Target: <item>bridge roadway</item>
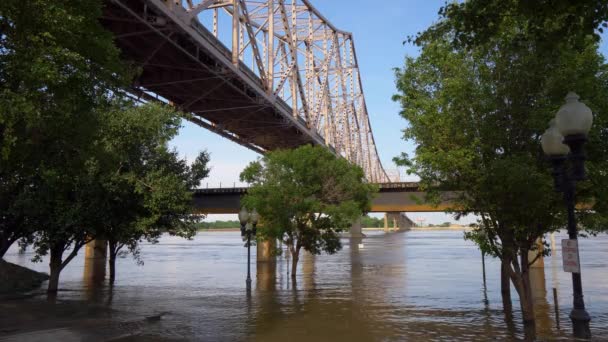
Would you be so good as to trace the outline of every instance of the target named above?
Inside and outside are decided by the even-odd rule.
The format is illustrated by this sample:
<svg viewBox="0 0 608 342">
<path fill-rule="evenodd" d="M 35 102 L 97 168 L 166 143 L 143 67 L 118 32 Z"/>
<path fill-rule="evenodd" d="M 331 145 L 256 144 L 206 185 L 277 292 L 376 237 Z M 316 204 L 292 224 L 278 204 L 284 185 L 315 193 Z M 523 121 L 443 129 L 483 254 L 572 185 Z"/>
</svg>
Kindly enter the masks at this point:
<svg viewBox="0 0 608 342">
<path fill-rule="evenodd" d="M 372 201 L 371 212 L 441 212 L 448 208 L 450 192 L 444 193 L 444 201 L 437 207 L 422 203 L 426 193 L 419 191 L 418 183 L 414 182 L 405 182 L 401 183 L 389 183 L 379 184 L 379 193 Z M 231 188 L 217 188 L 197 189 L 194 194 L 193 205 L 197 213 L 210 214 L 231 214 L 238 213 L 241 207 L 240 202 L 241 197 L 247 193 L 247 188 L 243 187 L 233 187 Z"/>
<path fill-rule="evenodd" d="M 379 160 L 366 107 L 352 34 L 336 28 L 306 0 L 105 0 L 101 22 L 113 35 L 123 58 L 140 71 L 127 91 L 139 101 L 159 101 L 168 103 L 191 115 L 188 120 L 259 153 L 282 148 L 292 148 L 307 144 L 321 145 L 361 167 L 370 182 L 389 182 L 388 177 Z"/>
</svg>

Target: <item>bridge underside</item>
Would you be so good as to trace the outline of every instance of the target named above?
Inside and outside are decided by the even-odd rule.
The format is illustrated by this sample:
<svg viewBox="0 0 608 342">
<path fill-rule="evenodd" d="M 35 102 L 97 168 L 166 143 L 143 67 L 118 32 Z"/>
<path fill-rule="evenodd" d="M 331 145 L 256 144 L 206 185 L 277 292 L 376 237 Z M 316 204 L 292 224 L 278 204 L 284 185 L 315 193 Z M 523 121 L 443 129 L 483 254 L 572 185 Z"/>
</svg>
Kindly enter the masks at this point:
<svg viewBox="0 0 608 342">
<path fill-rule="evenodd" d="M 413 191 L 393 191 L 380 189 L 381 190 L 372 201 L 370 212 L 442 212 L 448 209 L 450 192 L 445 194 L 446 201 L 437 206 L 421 203 L 425 196 L 425 192 Z M 196 213 L 207 214 L 236 214 L 241 208 L 240 202 L 241 198 L 246 192 L 246 188 L 227 188 L 225 189 L 206 189 L 197 191 L 193 199 L 193 205 Z"/>
<path fill-rule="evenodd" d="M 238 69 L 221 61 L 230 59 L 231 52 L 219 42 L 202 26 L 182 26 L 163 5 L 154 7 L 155 1 L 135 0 L 106 1 L 102 21 L 103 25 L 114 34 L 116 45 L 122 50 L 123 58 L 139 68 L 140 72 L 133 85 L 131 93 L 145 100 L 158 100 L 172 104 L 182 111 L 194 114 L 191 121 L 253 150 L 261 153 L 279 148 L 290 148 L 310 143 L 323 144 L 323 138 L 308 130 L 304 121 L 291 115 L 288 106 L 279 98 L 266 95 L 260 80 L 242 64 Z"/>
</svg>

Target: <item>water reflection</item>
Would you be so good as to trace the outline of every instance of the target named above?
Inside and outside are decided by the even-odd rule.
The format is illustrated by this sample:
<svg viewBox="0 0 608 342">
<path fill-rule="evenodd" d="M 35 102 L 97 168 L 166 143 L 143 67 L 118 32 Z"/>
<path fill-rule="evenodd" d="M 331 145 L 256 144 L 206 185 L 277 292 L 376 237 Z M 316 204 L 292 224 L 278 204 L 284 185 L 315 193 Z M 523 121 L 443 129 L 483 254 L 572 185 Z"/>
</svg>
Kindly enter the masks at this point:
<svg viewBox="0 0 608 342">
<path fill-rule="evenodd" d="M 14 302 L 0 302 L 0 323 L 18 330 L 62 328 L 86 336 L 86 340 L 117 338 L 127 333 L 135 340 L 211 340 L 308 341 L 312 340 L 361 341 L 392 340 L 449 340 L 482 341 L 491 339 L 514 340 L 523 338 L 519 306 L 514 295 L 514 313 L 511 322 L 505 323 L 500 296 L 500 265 L 496 260 L 486 257 L 487 281 L 483 282 L 480 252 L 472 243 L 463 240 L 461 232 L 446 231 L 428 232 L 413 231 L 405 233 L 370 233 L 366 239 L 343 239 L 344 249 L 336 255 L 314 256 L 303 252 L 295 283 L 290 276 L 291 259 L 288 254 L 253 264 L 254 286 L 249 296 L 245 290 L 246 252 L 237 233 L 202 233 L 191 241 L 165 236 L 158 245 L 144 245 L 141 252 L 146 265 L 141 267 L 129 258 L 119 259 L 116 284 L 112 286 L 95 281 L 95 264 L 80 256 L 63 271 L 57 303 L 53 306 L 41 305 L 38 298 Z M 558 288 L 562 314 L 565 318 L 571 307 L 570 275 L 561 271 L 557 252 L 543 267 L 531 269 L 538 335 L 541 340 L 570 339 L 569 321 L 562 321 L 562 331 L 556 329 L 551 288 Z M 593 317 L 592 330 L 597 339 L 608 336 L 608 283 L 605 278 L 608 256 L 608 238 L 581 241 L 585 294 Z M 46 264 L 29 264 L 31 254 L 21 255 L 12 250 L 7 259 L 44 271 Z"/>
<path fill-rule="evenodd" d="M 530 267 L 530 279 L 534 304 L 535 316 L 537 328 L 536 329 L 538 334 L 543 335 L 550 335 L 555 326 L 555 319 L 551 314 L 551 308 L 547 299 L 547 295 L 545 273 L 544 267 Z"/>
</svg>

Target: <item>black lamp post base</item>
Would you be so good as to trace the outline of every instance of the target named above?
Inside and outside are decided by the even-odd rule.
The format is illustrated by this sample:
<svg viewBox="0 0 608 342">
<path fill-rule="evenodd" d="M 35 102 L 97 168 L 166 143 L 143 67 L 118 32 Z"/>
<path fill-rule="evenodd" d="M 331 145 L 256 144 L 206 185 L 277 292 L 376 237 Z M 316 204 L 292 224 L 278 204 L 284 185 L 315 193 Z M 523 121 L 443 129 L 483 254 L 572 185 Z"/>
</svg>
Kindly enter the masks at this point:
<svg viewBox="0 0 608 342">
<path fill-rule="evenodd" d="M 589 315 L 586 310 L 582 309 L 573 309 L 570 314 L 570 317 L 573 324 L 573 335 L 578 338 L 590 339 L 591 337 L 590 325 L 589 324 L 591 319 Z"/>
</svg>

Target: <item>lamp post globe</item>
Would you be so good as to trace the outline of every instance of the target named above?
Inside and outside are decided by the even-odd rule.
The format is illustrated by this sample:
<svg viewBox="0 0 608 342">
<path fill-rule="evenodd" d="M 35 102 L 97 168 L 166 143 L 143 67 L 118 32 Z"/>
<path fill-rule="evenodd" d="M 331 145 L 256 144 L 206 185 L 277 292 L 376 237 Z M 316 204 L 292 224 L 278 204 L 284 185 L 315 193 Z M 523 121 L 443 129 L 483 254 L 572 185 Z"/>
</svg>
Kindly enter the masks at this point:
<svg viewBox="0 0 608 342">
<path fill-rule="evenodd" d="M 243 207 L 238 214 L 238 217 L 241 225 L 245 225 L 248 222 L 250 214 L 249 213 L 245 207 Z"/>
<path fill-rule="evenodd" d="M 556 119 L 552 119 L 549 124 L 549 128 L 544 133 L 541 137 L 541 146 L 544 152 L 548 157 L 553 169 L 552 173 L 554 180 L 555 189 L 561 193 L 564 182 L 563 179 L 564 164 L 570 151 L 570 147 L 563 143 L 564 138 L 558 130 L 555 124 Z"/>
<path fill-rule="evenodd" d="M 259 220 L 259 215 L 256 209 L 254 208 L 250 215 L 250 217 L 253 227 L 253 235 L 256 235 L 257 231 L 257 229 L 256 227 Z"/>
<path fill-rule="evenodd" d="M 544 152 L 547 156 L 563 156 L 567 155 L 570 151 L 569 147 L 563 143 L 564 137 L 558 130 L 555 126 L 555 119 L 551 119 L 550 126 L 544 133 L 541 137 L 541 145 Z"/>
<path fill-rule="evenodd" d="M 572 176 L 573 180 L 578 181 L 584 180 L 586 176 L 584 165 L 585 155 L 583 147 L 587 140 L 587 136 L 591 128 L 593 121 L 593 115 L 590 109 L 583 103 L 578 101 L 579 97 L 575 92 L 569 92 L 566 98 L 566 103 L 560 107 L 556 115 L 555 122 L 557 129 L 564 137 L 564 143 L 569 146 L 570 150 L 569 158 L 572 162 Z"/>
<path fill-rule="evenodd" d="M 564 137 L 568 136 L 581 134 L 586 136 L 590 130 L 593 122 L 593 115 L 591 109 L 581 102 L 579 102 L 579 96 L 573 92 L 569 92 L 566 97 L 566 103 L 560 107 L 556 115 L 556 125 L 559 131 Z"/>
<path fill-rule="evenodd" d="M 258 223 L 259 218 L 259 214 L 255 208 L 254 208 L 252 212 L 250 213 L 250 217 L 251 221 L 254 226 Z"/>
</svg>

